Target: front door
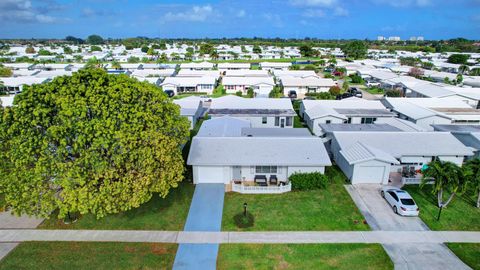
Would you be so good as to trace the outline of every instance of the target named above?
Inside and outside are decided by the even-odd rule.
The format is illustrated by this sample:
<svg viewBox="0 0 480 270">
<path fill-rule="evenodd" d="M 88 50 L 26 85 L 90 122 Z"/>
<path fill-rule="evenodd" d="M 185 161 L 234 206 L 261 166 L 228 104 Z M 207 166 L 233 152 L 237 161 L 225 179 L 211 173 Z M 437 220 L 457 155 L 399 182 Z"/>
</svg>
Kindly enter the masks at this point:
<svg viewBox="0 0 480 270">
<path fill-rule="evenodd" d="M 241 173 L 241 166 L 233 166 L 232 169 L 232 177 L 234 181 L 238 181 L 242 180 Z"/>
<path fill-rule="evenodd" d="M 283 118 L 281 119 L 281 123 L 280 127 L 283 128 L 285 127 L 285 119 Z"/>
</svg>

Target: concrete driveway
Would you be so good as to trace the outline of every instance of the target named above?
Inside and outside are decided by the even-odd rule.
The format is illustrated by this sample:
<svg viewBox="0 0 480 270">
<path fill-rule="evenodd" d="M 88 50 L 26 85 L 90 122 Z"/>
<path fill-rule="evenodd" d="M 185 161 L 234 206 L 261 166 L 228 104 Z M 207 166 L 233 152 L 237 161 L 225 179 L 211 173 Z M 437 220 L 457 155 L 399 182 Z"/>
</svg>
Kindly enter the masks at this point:
<svg viewBox="0 0 480 270">
<path fill-rule="evenodd" d="M 223 211 L 225 188 L 224 184 L 197 184 L 195 190 L 184 229 L 184 231 L 201 231 L 218 232 L 221 230 L 221 226 Z M 216 263 L 219 246 L 218 244 L 188 244 L 180 244 L 175 259 L 173 269 L 178 270 L 203 269 L 207 270 L 212 269 L 216 269 Z"/>
<path fill-rule="evenodd" d="M 345 186 L 348 192 L 358 207 L 373 230 L 396 231 L 425 231 L 429 229 L 419 217 L 403 217 L 395 214 L 386 201 L 381 197 L 380 193 L 381 185 L 365 184 L 363 185 L 349 185 Z M 430 270 L 443 269 L 443 270 L 450 269 L 454 270 L 471 269 L 466 265 L 452 252 L 443 244 L 427 243 L 423 244 L 415 243 L 394 243 L 382 245 L 394 263 L 396 269 L 426 269 Z"/>
</svg>

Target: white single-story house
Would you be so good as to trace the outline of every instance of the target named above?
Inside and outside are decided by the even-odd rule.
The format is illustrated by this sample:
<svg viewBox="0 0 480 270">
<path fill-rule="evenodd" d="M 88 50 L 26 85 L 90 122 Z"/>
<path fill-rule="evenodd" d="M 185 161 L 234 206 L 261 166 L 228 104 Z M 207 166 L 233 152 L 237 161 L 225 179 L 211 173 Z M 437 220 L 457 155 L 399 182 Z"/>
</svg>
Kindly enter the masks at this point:
<svg viewBox="0 0 480 270">
<path fill-rule="evenodd" d="M 457 138 L 461 142 L 466 146 L 471 148 L 474 152 L 474 156 L 469 158 L 480 158 L 480 125 L 432 125 L 434 131 L 445 132 L 449 132 Z"/>
<path fill-rule="evenodd" d="M 184 63 L 180 64 L 180 68 L 182 69 L 199 70 L 211 70 L 214 68 L 214 64 L 209 62 L 208 62 L 204 61 L 206 62 L 194 63 Z"/>
<path fill-rule="evenodd" d="M 275 70 L 288 70 L 292 64 L 293 63 L 287 62 L 261 62 L 260 65 L 261 68 L 265 70 L 271 71 L 271 72 Z"/>
<path fill-rule="evenodd" d="M 219 71 L 215 70 L 196 70 L 182 69 L 178 71 L 178 73 L 174 76 L 179 77 L 204 77 L 206 76 L 211 77 L 215 77 L 217 80 L 220 76 L 220 75 Z"/>
<path fill-rule="evenodd" d="M 174 100 L 173 102 L 178 105 L 180 106 L 180 115 L 186 117 L 190 122 L 190 129 L 194 128 L 198 120 L 202 115 L 204 111 L 203 108 L 203 103 L 200 97 L 194 96 L 190 96 L 183 98 Z"/>
<path fill-rule="evenodd" d="M 164 91 L 168 90 L 172 90 L 175 94 L 187 92 L 204 92 L 208 94 L 212 93 L 215 87 L 216 83 L 216 77 L 203 76 L 205 77 L 167 77 L 160 85 Z"/>
<path fill-rule="evenodd" d="M 232 94 L 240 91 L 244 94 L 247 94 L 249 88 L 253 89 L 257 96 L 264 96 L 268 97 L 269 93 L 272 91 L 275 84 L 272 77 L 223 77 L 222 82 L 227 93 L 231 93 Z"/>
<path fill-rule="evenodd" d="M 273 70 L 273 74 L 278 78 L 286 76 L 295 77 L 299 77 L 303 78 L 310 77 L 314 77 L 321 78 L 312 70 Z"/>
<path fill-rule="evenodd" d="M 217 66 L 220 71 L 233 70 L 249 70 L 250 68 L 250 63 L 219 63 Z"/>
<path fill-rule="evenodd" d="M 430 131 L 434 129 L 430 125 L 439 124 L 480 124 L 480 110 L 472 108 L 468 103 L 458 97 L 448 98 L 390 98 L 386 97 L 383 101 L 386 107 L 390 108 L 393 112 L 397 113 L 399 118 L 411 121 L 416 124 Z"/>
<path fill-rule="evenodd" d="M 229 116 L 250 122 L 252 127 L 257 128 L 293 128 L 293 120 L 296 115 L 291 102 L 289 99 L 273 98 L 266 99 L 254 98 L 244 98 L 232 95 L 212 99 L 212 101 L 208 112 L 210 117 L 215 118 L 226 116 Z"/>
<path fill-rule="evenodd" d="M 265 70 L 255 70 L 244 69 L 240 70 L 226 70 L 222 73 L 224 77 L 270 77 L 270 74 Z"/>
<path fill-rule="evenodd" d="M 15 95 L 11 95 L 7 96 L 0 96 L 0 102 L 3 107 L 9 107 L 13 106 L 13 102 Z"/>
<path fill-rule="evenodd" d="M 391 118 L 396 116 L 395 114 L 386 109 L 384 105 L 379 101 L 361 99 L 361 98 L 352 97 L 340 100 L 303 100 L 300 106 L 300 115 L 313 133 L 318 136 L 323 136 L 324 134 L 321 128 L 320 124 L 340 123 L 355 124 L 369 124 L 376 123 L 377 120 L 381 118 Z"/>
<path fill-rule="evenodd" d="M 277 78 L 279 78 L 283 87 L 284 95 L 288 95 L 289 91 L 295 91 L 297 95 L 303 95 L 307 93 L 311 93 L 328 92 L 331 87 L 338 85 L 333 80 L 329 78 L 307 77 L 298 77 L 286 76 L 282 76 Z"/>
<path fill-rule="evenodd" d="M 267 131 L 256 132 L 257 129 L 245 127 L 249 125 L 248 121 L 241 120 L 228 117 L 206 120 L 200 129 L 198 135 L 193 138 L 187 162 L 193 168 L 193 184 L 204 183 L 222 183 L 226 185 L 226 190 L 248 193 L 278 193 L 290 191 L 291 187 L 288 179 L 291 174 L 298 172 L 317 172 L 324 173 L 325 167 L 331 165 L 329 157 L 321 140 L 310 135 L 304 128 L 303 132 L 293 129 L 289 130 L 271 129 Z M 204 128 L 213 132 L 203 132 Z M 212 123 L 213 127 L 208 127 Z"/>
<path fill-rule="evenodd" d="M 2 77 L 1 76 L 0 81 L 9 93 L 16 93 L 22 91 L 23 87 L 26 85 L 41 84 L 49 81 L 51 79 L 47 78 L 43 78 L 26 76 L 21 76 L 23 77 Z"/>
<path fill-rule="evenodd" d="M 409 178 L 416 179 L 421 178 L 421 169 L 427 164 L 436 158 L 445 161 L 449 161 L 461 166 L 465 158 L 473 155 L 472 150 L 464 145 L 450 133 L 444 132 L 334 132 L 331 144 L 331 152 L 336 163 L 353 184 L 365 183 L 384 184 L 388 184 L 392 179 L 399 178 Z"/>
<path fill-rule="evenodd" d="M 174 76 L 172 75 L 176 72 L 175 71 L 174 69 L 140 69 L 132 71 L 131 76 L 136 77 L 161 77 L 159 78 Z"/>
</svg>

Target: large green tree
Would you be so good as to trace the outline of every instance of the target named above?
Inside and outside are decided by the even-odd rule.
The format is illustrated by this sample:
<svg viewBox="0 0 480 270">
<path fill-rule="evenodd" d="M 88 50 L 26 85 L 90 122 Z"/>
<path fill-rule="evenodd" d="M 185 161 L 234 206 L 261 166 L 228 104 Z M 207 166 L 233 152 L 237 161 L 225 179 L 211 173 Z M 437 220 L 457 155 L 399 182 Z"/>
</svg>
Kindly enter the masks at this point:
<svg viewBox="0 0 480 270">
<path fill-rule="evenodd" d="M 87 37 L 86 41 L 88 44 L 95 45 L 103 44 L 104 42 L 103 38 L 101 36 L 97 35 L 91 35 Z"/>
<path fill-rule="evenodd" d="M 180 116 L 180 109 L 154 86 L 122 75 L 110 75 L 101 69 L 89 68 L 69 76 L 58 77 L 49 83 L 27 87 L 15 98 L 14 106 L 4 112 L 0 126 L 1 142 L 0 185 L 8 204 L 12 206 L 14 213 L 48 217 L 52 211 L 59 209 L 58 217 L 62 218 L 71 213 L 92 213 L 98 217 L 135 208 L 150 200 L 155 192 L 164 198 L 183 178 L 184 168 L 181 147 L 186 141 L 189 127 L 188 120 Z"/>
<path fill-rule="evenodd" d="M 352 41 L 347 43 L 342 49 L 344 53 L 345 53 L 347 57 L 355 59 L 361 59 L 366 57 L 367 53 L 368 47 L 366 43 L 362 41 L 356 40 L 357 41 Z"/>
<path fill-rule="evenodd" d="M 466 64 L 468 59 L 469 59 L 469 55 L 465 54 L 453 54 L 449 56 L 447 60 L 448 63 L 459 64 Z"/>
<path fill-rule="evenodd" d="M 433 179 L 433 186 L 432 193 L 437 195 L 437 203 L 439 207 L 445 207 L 451 202 L 455 195 L 460 194 L 464 192 L 467 186 L 467 181 L 465 177 L 461 167 L 451 162 L 438 160 L 434 160 L 428 164 L 428 166 L 423 172 L 423 177 L 421 186 L 423 186 L 429 182 Z M 444 200 L 444 193 L 448 193 L 448 196 L 446 200 Z"/>
</svg>

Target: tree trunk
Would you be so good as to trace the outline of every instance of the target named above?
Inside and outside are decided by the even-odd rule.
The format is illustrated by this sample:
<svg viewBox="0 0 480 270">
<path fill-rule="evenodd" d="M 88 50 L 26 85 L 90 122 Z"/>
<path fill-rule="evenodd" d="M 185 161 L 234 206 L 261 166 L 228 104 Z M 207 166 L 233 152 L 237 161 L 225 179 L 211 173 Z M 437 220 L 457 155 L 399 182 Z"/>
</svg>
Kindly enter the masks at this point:
<svg viewBox="0 0 480 270">
<path fill-rule="evenodd" d="M 480 208 L 480 191 L 479 191 L 477 199 L 477 203 L 476 204 L 477 208 Z"/>
<path fill-rule="evenodd" d="M 443 189 L 440 189 L 438 193 L 437 194 L 437 201 L 438 207 L 442 207 L 443 199 Z"/>
<path fill-rule="evenodd" d="M 455 195 L 455 193 L 452 193 L 449 197 L 447 201 L 443 204 L 443 207 L 446 207 L 451 201 Z"/>
</svg>

